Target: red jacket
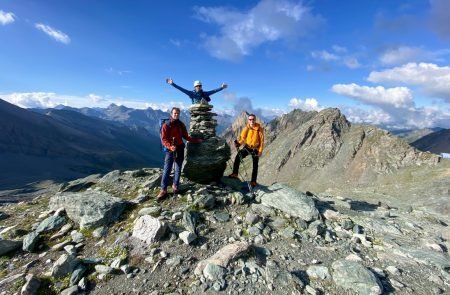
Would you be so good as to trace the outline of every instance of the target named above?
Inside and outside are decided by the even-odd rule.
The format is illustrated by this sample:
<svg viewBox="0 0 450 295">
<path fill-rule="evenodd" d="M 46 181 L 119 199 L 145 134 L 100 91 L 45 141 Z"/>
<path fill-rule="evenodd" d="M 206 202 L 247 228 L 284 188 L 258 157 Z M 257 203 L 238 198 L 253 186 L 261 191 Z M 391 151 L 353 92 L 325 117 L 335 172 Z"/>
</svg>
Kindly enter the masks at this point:
<svg viewBox="0 0 450 295">
<path fill-rule="evenodd" d="M 171 119 L 169 124 L 165 123 L 162 127 L 161 135 L 162 141 L 165 147 L 169 149 L 172 145 L 179 146 L 184 144 L 183 138 L 188 141 L 194 143 L 199 143 L 200 139 L 190 137 L 187 132 L 186 127 L 180 120 L 175 120 Z"/>
</svg>

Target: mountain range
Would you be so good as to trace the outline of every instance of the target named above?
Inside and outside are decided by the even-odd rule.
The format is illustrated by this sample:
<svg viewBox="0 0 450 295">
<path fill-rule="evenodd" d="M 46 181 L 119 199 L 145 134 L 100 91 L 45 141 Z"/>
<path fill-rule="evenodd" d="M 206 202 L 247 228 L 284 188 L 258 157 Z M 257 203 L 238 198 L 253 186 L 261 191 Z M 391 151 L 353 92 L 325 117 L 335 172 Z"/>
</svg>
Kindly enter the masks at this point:
<svg viewBox="0 0 450 295">
<path fill-rule="evenodd" d="M 65 180 L 93 173 L 100 173 L 115 169 L 146 167 L 159 167 L 161 163 L 159 136 L 159 119 L 169 117 L 166 112 L 151 109 L 137 110 L 113 104 L 106 108 L 83 108 L 79 109 L 62 106 L 52 109 L 22 109 L 0 100 L 0 120 L 2 133 L 0 137 L 0 163 L 4 168 L 0 174 L 0 187 L 9 187 L 43 179 Z M 421 166 L 432 167 L 441 160 L 435 154 L 420 152 L 430 150 L 427 146 L 435 146 L 431 151 L 437 153 L 448 146 L 448 129 L 439 129 L 436 137 L 429 133 L 427 142 L 416 141 L 418 150 L 391 133 L 373 126 L 352 125 L 338 109 L 327 109 L 320 112 L 306 112 L 298 109 L 266 123 L 257 117 L 258 122 L 265 126 L 265 151 L 260 163 L 260 182 L 267 184 L 274 182 L 285 182 L 295 187 L 317 191 L 348 186 L 348 182 L 367 187 L 402 168 Z M 244 112 L 233 121 L 231 116 L 218 115 L 219 126 L 217 133 L 224 137 L 235 152 L 232 142 L 246 123 L 246 114 Z M 189 111 L 182 111 L 182 120 L 189 125 Z M 401 136 L 408 137 L 411 132 L 405 132 Z M 443 138 L 444 144 L 439 143 Z"/>
<path fill-rule="evenodd" d="M 45 179 L 66 180 L 94 173 L 101 173 L 116 169 L 136 168 L 144 166 L 157 166 L 161 162 L 159 142 L 159 137 L 151 134 L 145 129 L 138 126 L 131 128 L 120 123 L 83 115 L 82 113 L 69 110 L 49 109 L 42 113 L 20 108 L 0 99 L 0 168 L 0 188 L 10 188 Z"/>
</svg>

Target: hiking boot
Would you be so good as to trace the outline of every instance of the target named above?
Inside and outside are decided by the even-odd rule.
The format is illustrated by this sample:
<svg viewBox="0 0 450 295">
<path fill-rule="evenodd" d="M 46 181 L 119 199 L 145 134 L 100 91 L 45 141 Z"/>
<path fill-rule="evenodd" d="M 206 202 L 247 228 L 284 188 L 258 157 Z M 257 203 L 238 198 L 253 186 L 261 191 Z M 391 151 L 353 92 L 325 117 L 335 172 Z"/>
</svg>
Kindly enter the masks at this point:
<svg viewBox="0 0 450 295">
<path fill-rule="evenodd" d="M 239 179 L 238 175 L 235 173 L 230 174 L 228 177 L 231 178 Z"/>
<path fill-rule="evenodd" d="M 256 181 L 252 181 L 250 184 L 252 188 L 256 187 L 257 185 Z"/>
<path fill-rule="evenodd" d="M 158 195 L 157 195 L 156 199 L 158 202 L 163 200 L 164 199 L 168 196 L 167 189 L 163 190 L 162 189 Z"/>
<path fill-rule="evenodd" d="M 174 183 L 172 186 L 173 193 L 176 194 L 178 193 L 178 188 Z"/>
</svg>

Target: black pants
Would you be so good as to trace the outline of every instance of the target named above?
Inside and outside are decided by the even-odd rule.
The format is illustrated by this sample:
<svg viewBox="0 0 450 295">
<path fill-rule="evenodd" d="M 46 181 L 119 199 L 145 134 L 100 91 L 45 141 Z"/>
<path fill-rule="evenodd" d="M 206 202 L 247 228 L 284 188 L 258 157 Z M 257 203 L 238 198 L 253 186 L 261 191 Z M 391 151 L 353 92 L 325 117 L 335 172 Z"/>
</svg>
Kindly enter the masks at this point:
<svg viewBox="0 0 450 295">
<path fill-rule="evenodd" d="M 240 162 L 241 162 L 241 157 L 243 160 L 246 156 L 250 155 L 252 156 L 253 164 L 252 175 L 251 180 L 252 182 L 256 182 L 258 170 L 258 165 L 259 159 L 258 154 L 258 150 L 254 149 L 251 149 L 247 147 L 245 147 L 239 151 L 235 158 L 233 169 L 233 174 L 238 174 Z"/>
</svg>

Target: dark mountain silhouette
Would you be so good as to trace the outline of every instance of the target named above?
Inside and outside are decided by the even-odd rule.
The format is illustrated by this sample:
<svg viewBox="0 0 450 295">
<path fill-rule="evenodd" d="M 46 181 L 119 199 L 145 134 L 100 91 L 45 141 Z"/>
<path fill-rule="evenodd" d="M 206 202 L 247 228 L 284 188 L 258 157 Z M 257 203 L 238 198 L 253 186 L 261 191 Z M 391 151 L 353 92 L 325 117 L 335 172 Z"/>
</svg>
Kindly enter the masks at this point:
<svg viewBox="0 0 450 295">
<path fill-rule="evenodd" d="M 159 150 L 159 137 L 150 134 L 145 129 L 138 127 L 132 129 L 122 124 L 91 117 L 67 109 L 59 110 L 55 109 L 49 110 L 42 114 L 17 107 L 0 99 L 0 168 L 0 187 L 7 188 L 19 186 L 34 181 L 47 179 L 64 180 L 82 176 L 89 174 L 109 171 L 115 169 L 122 169 L 158 166 L 161 161 L 161 154 Z"/>
<path fill-rule="evenodd" d="M 429 151 L 436 154 L 445 153 L 450 153 L 450 129 L 441 129 L 441 130 L 429 134 L 424 136 L 417 140 L 411 143 L 411 145 L 418 149 L 422 151 Z"/>
<path fill-rule="evenodd" d="M 123 106 L 119 106 L 115 104 L 111 104 L 106 108 L 75 108 L 62 106 L 62 109 L 76 111 L 88 116 L 121 123 L 134 128 L 144 128 L 153 135 L 158 136 L 160 131 L 159 120 L 165 118 L 169 118 L 169 112 L 156 109 L 149 108 L 145 109 L 134 109 Z M 220 114 L 217 117 L 218 124 L 216 132 L 218 135 L 231 124 L 232 118 L 230 115 Z M 186 110 L 182 110 L 181 119 L 188 127 L 190 123 L 190 113 Z M 49 111 L 51 109 L 33 109 L 33 111 L 44 113 Z"/>
<path fill-rule="evenodd" d="M 439 127 L 435 127 L 433 128 L 416 129 L 398 130 L 389 130 L 391 133 L 401 138 L 410 144 L 415 141 L 416 141 L 425 136 L 434 132 L 436 132 L 441 130 L 444 129 Z"/>
</svg>

